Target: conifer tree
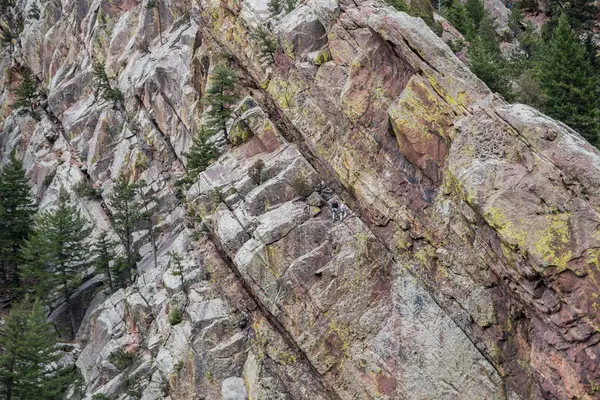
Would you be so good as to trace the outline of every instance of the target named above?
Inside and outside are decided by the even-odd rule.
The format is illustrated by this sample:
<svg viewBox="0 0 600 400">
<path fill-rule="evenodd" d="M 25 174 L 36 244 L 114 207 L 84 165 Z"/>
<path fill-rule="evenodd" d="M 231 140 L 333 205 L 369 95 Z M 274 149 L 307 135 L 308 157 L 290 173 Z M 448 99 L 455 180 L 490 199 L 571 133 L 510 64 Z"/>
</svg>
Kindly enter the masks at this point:
<svg viewBox="0 0 600 400">
<path fill-rule="evenodd" d="M 14 91 L 16 98 L 12 106 L 13 109 L 17 109 L 21 107 L 28 109 L 33 113 L 34 109 L 34 103 L 38 96 L 37 83 L 34 77 L 29 68 L 24 68 L 21 81 L 18 87 Z"/>
<path fill-rule="evenodd" d="M 473 23 L 475 30 L 478 31 L 487 14 L 482 0 L 467 0 L 465 4 L 465 8 Z M 488 20 L 484 22 L 490 22 Z"/>
<path fill-rule="evenodd" d="M 144 218 L 144 213 L 141 202 L 136 198 L 136 194 L 141 187 L 140 183 L 130 183 L 125 174 L 121 174 L 117 180 L 110 198 L 110 204 L 113 212 L 111 219 L 115 230 L 119 235 L 123 243 L 125 254 L 121 261 L 123 270 L 126 275 L 128 284 L 133 284 L 136 264 L 139 259 L 139 255 L 134 246 L 133 234 L 137 229 Z"/>
<path fill-rule="evenodd" d="M 199 174 L 205 170 L 210 164 L 214 157 L 213 145 L 208 142 L 209 136 L 202 127 L 195 138 L 189 152 L 185 153 L 187 163 L 186 164 L 186 174 L 176 184 L 177 186 L 181 186 L 187 189 L 195 182 Z"/>
<path fill-rule="evenodd" d="M 475 26 L 464 4 L 459 0 L 454 0 L 451 5 L 446 11 L 445 16 L 452 25 L 461 33 L 468 39 L 472 39 L 476 31 Z"/>
<path fill-rule="evenodd" d="M 22 253 L 25 264 L 24 277 L 35 280 L 39 284 L 38 291 L 41 295 L 47 296 L 52 289 L 58 288 L 64 296 L 69 313 L 70 321 L 70 337 L 75 337 L 76 325 L 71 298 L 73 293 L 80 283 L 80 271 L 90 263 L 89 256 L 89 247 L 87 242 L 91 229 L 76 207 L 71 202 L 71 198 L 65 189 L 60 188 L 58 209 L 42 213 L 37 219 L 33 237 L 26 241 L 22 249 Z"/>
<path fill-rule="evenodd" d="M 282 9 L 282 1 L 280 0 L 269 0 L 268 5 L 268 9 L 273 17 L 279 15 Z"/>
<path fill-rule="evenodd" d="M 92 67 L 92 75 L 97 89 L 100 93 L 103 98 L 110 101 L 116 102 L 123 101 L 123 95 L 119 88 L 113 88 L 110 83 L 110 80 L 106 72 L 104 63 L 100 61 L 95 61 Z"/>
<path fill-rule="evenodd" d="M 94 257 L 94 265 L 97 271 L 106 275 L 107 280 L 111 293 L 115 291 L 118 287 L 115 274 L 114 265 L 111 268 L 111 265 L 115 259 L 116 255 L 116 251 L 115 250 L 117 243 L 109 238 L 107 231 L 102 231 L 94 244 L 92 250 L 92 254 Z"/>
<path fill-rule="evenodd" d="M 549 115 L 560 120 L 579 132 L 591 143 L 595 145 L 599 144 L 599 116 L 598 106 L 599 102 L 598 91 L 598 78 L 593 68 L 584 44 L 580 42 L 570 25 L 566 14 L 562 14 L 559 19 L 551 41 L 546 47 L 539 66 L 539 75 L 540 85 L 547 98 L 543 111 Z"/>
<path fill-rule="evenodd" d="M 61 375 L 61 371 L 52 366 L 61 357 L 56 351 L 56 337 L 53 327 L 47 323 L 43 305 L 38 300 L 31 305 L 26 300 L 23 304 L 14 306 L 6 318 L 5 323 L 0 332 L 0 397 L 7 400 L 19 400 L 58 399 L 61 391 L 66 383 Z"/>
<path fill-rule="evenodd" d="M 183 257 L 175 251 L 169 251 L 168 254 L 170 258 L 169 261 L 169 265 L 172 270 L 172 276 L 179 276 L 182 287 L 182 290 L 187 297 L 187 288 L 185 282 L 184 272 L 185 268 L 183 264 Z"/>
<path fill-rule="evenodd" d="M 469 65 L 472 72 L 485 82 L 492 91 L 497 92 L 504 96 L 510 102 L 514 96 L 512 92 L 508 65 L 502 55 L 497 38 L 495 37 L 494 24 L 489 18 L 485 17 L 481 22 L 477 35 L 468 50 Z"/>
<path fill-rule="evenodd" d="M 18 273 L 19 251 L 20 247 L 29 234 L 33 226 L 33 217 L 36 211 L 36 207 L 31 194 L 31 188 L 21 161 L 17 157 L 14 150 L 10 154 L 9 163 L 4 166 L 0 173 L 0 260 L 1 272 L 3 281 L 7 282 L 10 274 L 14 283 L 18 284 Z"/>
<path fill-rule="evenodd" d="M 269 65 L 273 64 L 275 60 L 275 53 L 277 49 L 277 41 L 275 37 L 270 33 L 268 29 L 260 25 L 259 27 L 253 34 L 254 39 L 258 42 L 259 46 L 259 60 L 261 63 L 265 63 Z"/>
<path fill-rule="evenodd" d="M 232 113 L 232 105 L 236 98 L 234 94 L 234 88 L 236 81 L 235 72 L 229 68 L 222 66 L 217 66 L 209 77 L 209 83 L 206 92 L 206 102 L 209 107 L 207 111 L 207 126 L 215 133 L 221 131 L 226 135 L 226 123 Z"/>
</svg>

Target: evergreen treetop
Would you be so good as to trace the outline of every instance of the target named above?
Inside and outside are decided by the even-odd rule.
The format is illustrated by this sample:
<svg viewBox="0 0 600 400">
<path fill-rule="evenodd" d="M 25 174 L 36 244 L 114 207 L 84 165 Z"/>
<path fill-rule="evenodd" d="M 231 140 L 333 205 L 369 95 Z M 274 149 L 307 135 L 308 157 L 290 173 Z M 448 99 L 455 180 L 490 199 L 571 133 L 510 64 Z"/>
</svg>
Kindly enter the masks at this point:
<svg viewBox="0 0 600 400">
<path fill-rule="evenodd" d="M 232 113 L 232 106 L 236 99 L 235 92 L 236 75 L 232 69 L 224 66 L 217 66 L 209 77 L 209 81 L 207 86 L 205 99 L 206 103 L 209 107 L 207 111 L 207 127 L 213 132 L 225 131 L 227 121 L 230 117 Z"/>
<path fill-rule="evenodd" d="M 540 85 L 548 99 L 543 110 L 549 115 L 562 121 L 579 132 L 594 145 L 598 145 L 599 132 L 598 87 L 598 77 L 594 70 L 584 44 L 580 41 L 570 25 L 567 14 L 562 14 L 559 19 L 551 41 L 545 46 L 538 70 Z"/>
<path fill-rule="evenodd" d="M 34 77 L 29 68 L 24 68 L 21 81 L 18 87 L 14 91 L 16 98 L 14 102 L 11 107 L 14 109 L 17 109 L 23 107 L 29 109 L 30 113 L 34 111 L 34 103 L 38 96 L 37 82 Z"/>
<path fill-rule="evenodd" d="M 80 284 L 80 273 L 82 269 L 90 264 L 88 238 L 92 230 L 87 222 L 82 216 L 76 206 L 71 203 L 70 195 L 62 187 L 59 194 L 59 202 L 57 210 L 43 212 L 38 216 L 33 235 L 30 239 L 25 241 L 22 251 L 25 267 L 23 273 L 24 278 L 33 280 L 38 283 L 38 293 L 45 296 L 58 287 L 66 299 L 71 321 L 70 337 L 74 337 L 76 328 L 72 305 L 70 301 L 72 293 Z"/>
<path fill-rule="evenodd" d="M 58 399 L 65 382 L 62 381 L 60 371 L 51 366 L 61 358 L 56 349 L 56 337 L 53 327 L 46 322 L 46 316 L 43 305 L 39 301 L 29 304 L 27 298 L 23 304 L 14 306 L 5 320 L 5 324 L 0 331 L 0 394 L 3 399 L 10 400 Z"/>
<path fill-rule="evenodd" d="M 139 225 L 146 217 L 144 210 L 142 210 L 143 205 L 136 196 L 139 190 L 145 186 L 144 182 L 130 182 L 125 174 L 121 174 L 117 180 L 110 196 L 110 204 L 112 211 L 111 221 L 115 230 L 121 238 L 125 249 L 125 272 L 128 278 L 129 284 L 133 284 L 133 273 L 135 265 L 139 258 L 138 254 L 134 247 L 133 233 L 138 229 Z"/>
<path fill-rule="evenodd" d="M 10 155 L 9 161 L 0 172 L 0 261 L 2 268 L 3 281 L 7 281 L 9 272 L 13 273 L 13 281 L 18 282 L 18 271 L 19 251 L 20 247 L 29 234 L 33 226 L 33 218 L 37 209 L 31 193 L 31 187 L 21 161 L 17 157 L 14 149 Z"/>
<path fill-rule="evenodd" d="M 115 259 L 117 242 L 111 239 L 108 235 L 107 231 L 102 231 L 98 236 L 92 248 L 92 254 L 94 258 L 94 265 L 98 273 L 105 273 L 111 293 L 115 291 L 118 286 L 118 274 L 115 274 L 115 267 L 111 265 Z"/>
</svg>

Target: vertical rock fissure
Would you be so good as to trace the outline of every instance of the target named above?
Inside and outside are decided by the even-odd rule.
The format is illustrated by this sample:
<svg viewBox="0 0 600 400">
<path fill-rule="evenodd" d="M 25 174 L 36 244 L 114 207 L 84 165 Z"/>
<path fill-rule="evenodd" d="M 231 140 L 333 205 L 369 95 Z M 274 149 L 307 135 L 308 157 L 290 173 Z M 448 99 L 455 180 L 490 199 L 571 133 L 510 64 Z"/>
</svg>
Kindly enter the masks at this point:
<svg viewBox="0 0 600 400">
<path fill-rule="evenodd" d="M 263 303 L 258 296 L 255 295 L 247 281 L 243 277 L 241 273 L 233 261 L 224 249 L 218 238 L 209 228 L 208 234 L 209 238 L 212 242 L 223 260 L 228 266 L 242 286 L 244 290 L 255 303 L 260 312 L 274 329 L 278 332 L 289 347 L 297 354 L 299 359 L 306 365 L 313 376 L 326 393 L 330 399 L 337 400 L 341 400 L 341 398 L 335 390 L 327 384 L 323 376 L 311 362 L 306 354 L 283 325 L 269 310 Z"/>
<path fill-rule="evenodd" d="M 137 100 L 140 107 L 144 112 L 146 116 L 153 126 L 158 133 L 162 140 L 164 141 L 173 157 L 185 168 L 185 164 L 183 162 L 179 157 L 176 152 L 168 136 L 162 131 L 160 127 L 156 121 L 152 116 L 149 111 L 145 106 L 142 100 L 139 95 L 135 95 L 136 100 Z"/>
</svg>

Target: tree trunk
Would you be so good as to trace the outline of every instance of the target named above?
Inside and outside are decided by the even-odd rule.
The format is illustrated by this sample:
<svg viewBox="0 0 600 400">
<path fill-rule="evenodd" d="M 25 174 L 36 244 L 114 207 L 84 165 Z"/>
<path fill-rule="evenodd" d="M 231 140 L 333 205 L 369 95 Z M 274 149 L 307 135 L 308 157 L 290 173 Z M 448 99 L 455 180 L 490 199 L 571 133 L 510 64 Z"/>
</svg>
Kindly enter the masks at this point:
<svg viewBox="0 0 600 400">
<path fill-rule="evenodd" d="M 107 262 L 106 268 L 106 272 L 109 286 L 111 293 L 114 293 L 114 288 L 112 280 L 112 277 L 109 264 Z"/>
<path fill-rule="evenodd" d="M 75 323 L 75 319 L 72 308 L 70 296 L 70 292 L 67 287 L 66 283 L 64 283 L 65 289 L 64 288 L 64 293 L 68 310 L 69 314 L 70 324 L 71 337 L 73 341 L 75 338 L 75 330 L 76 332 Z"/>
</svg>

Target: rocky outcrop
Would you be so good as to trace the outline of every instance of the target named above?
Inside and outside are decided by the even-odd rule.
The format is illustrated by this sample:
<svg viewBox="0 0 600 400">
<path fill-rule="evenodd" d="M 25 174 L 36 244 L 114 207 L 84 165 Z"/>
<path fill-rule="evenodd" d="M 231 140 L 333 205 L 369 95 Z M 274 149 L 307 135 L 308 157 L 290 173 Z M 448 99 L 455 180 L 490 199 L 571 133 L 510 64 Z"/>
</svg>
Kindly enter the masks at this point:
<svg viewBox="0 0 600 400">
<path fill-rule="evenodd" d="M 54 206 L 58 190 L 88 178 L 101 189 L 103 201 L 78 199 L 78 206 L 97 229 L 110 229 L 108 197 L 119 173 L 147 181 L 157 238 L 155 250 L 146 229 L 135 233 L 140 275 L 133 286 L 111 293 L 101 289 L 86 305 L 73 356 L 84 378 L 86 400 L 99 393 L 112 397 L 238 399 L 483 398 L 487 399 L 594 398 L 600 386 L 598 313 L 597 206 L 600 155 L 575 132 L 528 107 L 507 104 L 489 91 L 423 22 L 377 2 L 305 1 L 290 12 L 271 17 L 265 0 L 238 3 L 203 0 L 193 4 L 168 0 L 149 7 L 143 2 L 41 3 L 43 18 L 28 21 L 13 51 L 4 49 L 0 82 L 4 84 L 0 142 L 2 162 L 14 147 L 23 157 L 42 210 Z M 173 184 L 185 169 L 183 156 L 202 121 L 203 99 L 208 73 L 225 58 L 237 70 L 240 101 L 224 135 L 211 138 L 223 152 L 186 193 L 180 193 Z M 26 64 L 38 76 L 45 97 L 33 116 L 9 110 L 8 72 Z M 102 59 L 114 85 L 124 93 L 124 102 L 114 104 L 99 97 L 91 79 L 91 65 Z M 278 44 L 271 66 L 264 63 L 255 31 L 259 22 L 268 26 Z M 343 200 L 351 209 L 346 220 L 333 222 L 326 201 Z M 170 265 L 171 250 L 184 256 L 183 284 Z M 259 159 L 265 164 L 257 180 L 248 173 Z M 175 309 L 181 313 L 181 321 L 172 318 Z"/>
</svg>

